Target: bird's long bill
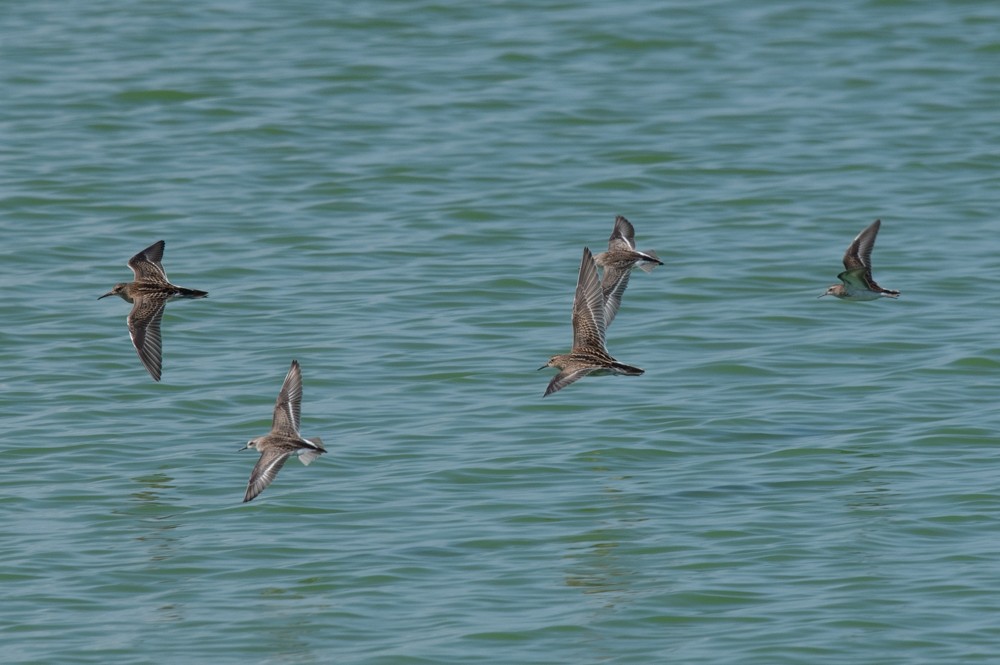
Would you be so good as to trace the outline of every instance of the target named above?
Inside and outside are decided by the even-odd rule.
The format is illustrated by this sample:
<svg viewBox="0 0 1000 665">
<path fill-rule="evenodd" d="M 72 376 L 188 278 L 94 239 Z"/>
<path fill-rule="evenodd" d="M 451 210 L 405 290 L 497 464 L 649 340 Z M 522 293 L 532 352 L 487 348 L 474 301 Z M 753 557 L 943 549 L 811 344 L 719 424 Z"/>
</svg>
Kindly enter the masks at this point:
<svg viewBox="0 0 1000 665">
<path fill-rule="evenodd" d="M 98 298 L 99 299 L 113 295 L 114 295 L 114 291 L 108 291 L 110 292 L 106 293 Z"/>
<path fill-rule="evenodd" d="M 544 369 L 550 365 L 546 364 L 538 368 L 536 371 L 540 371 L 540 370 Z"/>
<path fill-rule="evenodd" d="M 818 296 L 817 295 L 817 299 L 823 297 L 830 294 L 827 293 L 825 293 Z"/>
<path fill-rule="evenodd" d="M 237 450 L 237 452 L 240 452 L 244 450 L 249 449 L 249 443 L 247 443 L 247 444 Z"/>
</svg>

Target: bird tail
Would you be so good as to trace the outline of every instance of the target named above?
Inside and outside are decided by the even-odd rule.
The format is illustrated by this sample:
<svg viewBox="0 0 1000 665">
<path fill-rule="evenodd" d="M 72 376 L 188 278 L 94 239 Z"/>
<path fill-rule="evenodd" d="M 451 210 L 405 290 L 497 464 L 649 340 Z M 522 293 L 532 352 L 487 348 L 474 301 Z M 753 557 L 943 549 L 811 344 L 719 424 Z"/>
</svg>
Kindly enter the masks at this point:
<svg viewBox="0 0 1000 665">
<path fill-rule="evenodd" d="M 883 289 L 881 293 L 883 296 L 891 298 L 898 298 L 900 295 L 900 291 L 896 290 Z"/>
<path fill-rule="evenodd" d="M 308 465 L 326 451 L 319 437 L 314 437 L 306 440 L 316 446 L 316 448 L 304 448 L 299 450 L 299 459 L 304 465 Z"/>
<path fill-rule="evenodd" d="M 616 372 L 622 374 L 630 376 L 638 376 L 644 374 L 644 370 L 640 368 L 622 363 L 616 361 L 613 366 Z"/>
<path fill-rule="evenodd" d="M 655 252 L 651 251 L 645 251 L 640 253 L 649 258 L 640 262 L 638 266 L 640 269 L 647 273 L 651 272 L 657 265 L 663 265 L 663 263 Z"/>
<path fill-rule="evenodd" d="M 178 292 L 177 297 L 188 298 L 200 298 L 208 296 L 208 292 L 199 290 L 186 288 L 182 287 L 178 287 Z"/>
</svg>

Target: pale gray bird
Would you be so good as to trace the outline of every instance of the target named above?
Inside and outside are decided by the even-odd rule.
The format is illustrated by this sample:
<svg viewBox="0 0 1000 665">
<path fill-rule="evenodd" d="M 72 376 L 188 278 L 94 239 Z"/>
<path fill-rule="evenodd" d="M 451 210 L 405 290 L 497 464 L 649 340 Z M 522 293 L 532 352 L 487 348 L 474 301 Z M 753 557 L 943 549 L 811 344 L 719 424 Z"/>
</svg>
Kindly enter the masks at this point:
<svg viewBox="0 0 1000 665">
<path fill-rule="evenodd" d="M 266 435 L 252 439 L 241 450 L 255 448 L 261 453 L 260 457 L 251 473 L 243 502 L 248 502 L 261 493 L 274 479 L 291 454 L 296 453 L 303 464 L 307 465 L 326 451 L 320 438 L 303 439 L 299 433 L 302 390 L 301 370 L 297 361 L 293 360 L 285 378 L 274 407 L 271 431 Z"/>
<path fill-rule="evenodd" d="M 595 255 L 594 260 L 604 271 L 601 283 L 605 301 L 604 310 L 605 326 L 609 328 L 620 307 L 622 296 L 628 284 L 632 270 L 637 267 L 647 273 L 663 263 L 653 251 L 638 251 L 635 247 L 635 233 L 633 225 L 625 217 L 618 215 L 615 220 L 615 224 L 608 245 L 608 251 Z"/>
</svg>

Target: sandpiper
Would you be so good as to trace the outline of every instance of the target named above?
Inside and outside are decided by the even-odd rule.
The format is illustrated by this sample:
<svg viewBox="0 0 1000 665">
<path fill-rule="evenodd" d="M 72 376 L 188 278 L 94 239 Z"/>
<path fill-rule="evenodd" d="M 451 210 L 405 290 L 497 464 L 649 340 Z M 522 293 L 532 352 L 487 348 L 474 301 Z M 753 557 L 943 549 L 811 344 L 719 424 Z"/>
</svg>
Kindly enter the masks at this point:
<svg viewBox="0 0 1000 665">
<path fill-rule="evenodd" d="M 127 266 L 134 272 L 135 281 L 116 284 L 112 290 L 97 299 L 115 295 L 134 305 L 126 320 L 131 339 L 141 361 L 156 382 L 161 379 L 162 361 L 160 324 L 167 301 L 177 298 L 202 298 L 208 296 L 208 292 L 176 286 L 169 282 L 161 263 L 166 242 L 160 240 L 129 259 Z"/>
<path fill-rule="evenodd" d="M 864 301 L 875 300 L 881 297 L 898 298 L 901 292 L 895 290 L 884 289 L 876 283 L 872 277 L 871 254 L 880 226 L 880 220 L 877 219 L 869 226 L 858 234 L 848 248 L 843 258 L 844 270 L 838 276 L 842 283 L 830 286 L 825 293 L 820 296 L 832 295 L 840 299 L 855 301 Z"/>
<path fill-rule="evenodd" d="M 243 502 L 248 502 L 261 493 L 274 479 L 291 454 L 296 453 L 303 464 L 307 465 L 326 451 L 320 438 L 303 439 L 299 433 L 302 390 L 301 370 L 298 362 L 294 359 L 285 378 L 274 407 L 271 431 L 266 435 L 252 439 L 241 450 L 256 448 L 261 454 L 250 476 Z"/>
<path fill-rule="evenodd" d="M 561 370 L 550 382 L 543 396 L 547 396 L 590 374 L 621 374 L 636 376 L 643 374 L 643 369 L 618 362 L 607 352 L 605 340 L 604 298 L 594 258 L 589 249 L 584 247 L 572 311 L 573 343 L 570 353 L 553 356 L 540 368 L 555 367 Z"/>
<path fill-rule="evenodd" d="M 624 217 L 620 215 L 615 218 L 615 224 L 608 243 L 608 251 L 597 254 L 594 258 L 595 262 L 605 270 L 601 283 L 605 301 L 604 310 L 605 327 L 610 326 L 620 306 L 622 296 L 628 284 L 632 270 L 637 266 L 645 272 L 650 272 L 658 265 L 664 264 L 653 251 L 640 252 L 635 249 L 635 234 L 633 225 Z"/>
</svg>

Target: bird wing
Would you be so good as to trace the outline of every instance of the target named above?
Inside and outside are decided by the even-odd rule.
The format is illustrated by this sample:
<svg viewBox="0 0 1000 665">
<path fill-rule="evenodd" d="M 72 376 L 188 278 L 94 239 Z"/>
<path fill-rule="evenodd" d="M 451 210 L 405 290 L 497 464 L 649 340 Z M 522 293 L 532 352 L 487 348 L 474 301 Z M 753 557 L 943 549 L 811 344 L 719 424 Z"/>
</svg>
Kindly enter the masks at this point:
<svg viewBox="0 0 1000 665">
<path fill-rule="evenodd" d="M 880 220 L 875 220 L 872 224 L 859 233 L 848 248 L 843 258 L 843 263 L 846 270 L 851 271 L 861 268 L 867 268 L 870 272 L 871 266 L 871 255 L 880 226 Z"/>
<path fill-rule="evenodd" d="M 554 376 L 548 385 L 543 397 L 551 394 L 586 376 L 598 368 L 594 367 L 579 367 L 564 369 Z"/>
<path fill-rule="evenodd" d="M 622 270 L 612 265 L 605 268 L 601 284 L 605 302 L 603 310 L 605 329 L 611 325 L 620 307 L 622 297 L 628 285 L 631 273 L 631 267 Z"/>
<path fill-rule="evenodd" d="M 293 360 L 290 368 L 285 378 L 275 404 L 272 423 L 272 430 L 292 434 L 297 438 L 300 425 L 300 408 L 302 392 L 301 370 L 297 361 Z"/>
<path fill-rule="evenodd" d="M 572 317 L 574 351 L 596 349 L 606 354 L 605 341 L 604 298 L 595 262 L 589 248 L 584 247 L 574 301 Z"/>
<path fill-rule="evenodd" d="M 169 282 L 161 263 L 165 246 L 165 241 L 160 240 L 133 256 L 128 262 L 128 267 L 132 269 L 136 280 L 147 280 Z"/>
<path fill-rule="evenodd" d="M 624 217 L 620 215 L 616 217 L 613 231 L 610 237 L 608 246 L 609 251 L 622 250 L 635 250 L 634 234 L 635 234 L 633 225 Z"/>
<path fill-rule="evenodd" d="M 162 361 L 161 335 L 160 326 L 167 298 L 141 294 L 134 296 L 133 307 L 127 319 L 127 324 L 132 342 L 141 361 L 155 381 L 159 381 L 161 377 Z"/>
<path fill-rule="evenodd" d="M 262 453 L 250 475 L 243 502 L 248 502 L 260 494 L 274 479 L 291 454 L 292 450 L 268 449 Z"/>
</svg>

